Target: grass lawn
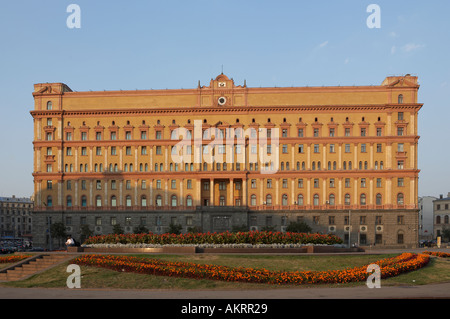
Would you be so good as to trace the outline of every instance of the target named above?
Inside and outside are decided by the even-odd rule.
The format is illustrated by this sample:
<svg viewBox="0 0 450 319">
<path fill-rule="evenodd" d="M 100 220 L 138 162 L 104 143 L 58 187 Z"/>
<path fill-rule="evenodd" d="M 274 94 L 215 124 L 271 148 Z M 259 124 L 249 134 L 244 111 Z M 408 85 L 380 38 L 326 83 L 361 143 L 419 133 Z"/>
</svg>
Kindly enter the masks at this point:
<svg viewBox="0 0 450 319">
<path fill-rule="evenodd" d="M 323 256 L 279 255 L 202 255 L 138 255 L 142 257 L 157 258 L 173 261 L 181 261 L 222 265 L 238 267 L 265 268 L 271 270 L 301 271 L 306 270 L 326 270 L 350 268 L 365 265 L 381 259 L 394 256 L 397 254 L 381 255 L 345 255 Z M 300 286 L 279 286 L 263 284 L 238 283 L 168 277 L 119 272 L 98 268 L 81 266 L 81 288 L 144 289 L 271 289 L 293 287 L 297 288 Z M 427 284 L 450 281 L 450 259 L 432 258 L 430 263 L 425 268 L 381 281 L 383 285 Z M 1 286 L 24 287 L 66 288 L 66 279 L 70 274 L 65 271 L 69 262 L 58 266 L 25 280 L 16 282 L 6 282 L 0 283 Z M 346 284 L 322 285 L 320 287 L 327 287 L 364 285 L 366 282 Z"/>
</svg>

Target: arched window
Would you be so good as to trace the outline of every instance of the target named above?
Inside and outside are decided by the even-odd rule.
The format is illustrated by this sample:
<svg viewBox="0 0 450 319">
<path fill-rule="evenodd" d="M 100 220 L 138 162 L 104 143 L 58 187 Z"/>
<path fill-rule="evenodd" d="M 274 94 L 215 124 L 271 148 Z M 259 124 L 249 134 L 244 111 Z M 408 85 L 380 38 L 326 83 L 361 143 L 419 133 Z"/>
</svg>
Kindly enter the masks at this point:
<svg viewBox="0 0 450 319">
<path fill-rule="evenodd" d="M 128 165 L 130 166 L 130 172 L 133 172 L 133 164 Z"/>
<path fill-rule="evenodd" d="M 161 195 L 157 195 L 156 197 L 156 201 L 155 202 L 157 207 L 162 207 L 162 197 Z"/>
<path fill-rule="evenodd" d="M 330 194 L 329 197 L 329 205 L 334 206 L 335 204 L 335 196 L 334 194 Z"/>
<path fill-rule="evenodd" d="M 297 205 L 302 206 L 304 205 L 304 199 L 302 194 L 298 194 L 297 201 Z"/>
<path fill-rule="evenodd" d="M 444 223 L 447 224 L 449 223 L 449 217 L 450 216 L 446 215 L 444 217 Z"/>
<path fill-rule="evenodd" d="M 350 194 L 346 193 L 348 194 L 345 194 L 345 197 L 344 201 L 345 205 L 350 205 Z"/>
<path fill-rule="evenodd" d="M 346 170 L 347 169 L 347 165 L 345 160 L 343 163 L 343 170 Z"/>
<path fill-rule="evenodd" d="M 52 103 L 53 102 L 49 101 L 47 103 L 47 110 L 52 110 Z"/>
<path fill-rule="evenodd" d="M 96 197 L 96 207 L 101 207 L 102 205 L 101 197 L 102 196 L 98 195 Z"/>
<path fill-rule="evenodd" d="M 404 205 L 404 197 L 403 193 L 399 193 L 397 196 L 397 205 Z"/>
<path fill-rule="evenodd" d="M 348 163 L 348 169 L 351 170 L 352 170 L 352 163 L 350 160 Z"/>
<path fill-rule="evenodd" d="M 398 104 L 402 104 L 403 102 L 403 95 L 401 94 L 399 95 L 398 96 Z"/>
<path fill-rule="evenodd" d="M 441 222 L 441 216 L 436 216 L 436 224 L 440 224 Z"/>
<path fill-rule="evenodd" d="M 314 206 L 318 206 L 319 204 L 319 196 L 318 194 L 314 194 L 313 199 L 313 204 Z"/>
<path fill-rule="evenodd" d="M 188 195 L 186 198 L 186 206 L 188 207 L 192 207 L 193 203 L 192 198 L 192 196 Z"/>
<path fill-rule="evenodd" d="M 47 196 L 47 200 L 46 205 L 48 207 L 52 207 L 52 196 L 48 195 L 50 196 Z"/>
<path fill-rule="evenodd" d="M 366 196 L 364 193 L 360 195 L 360 205 L 366 205 Z"/>
<path fill-rule="evenodd" d="M 131 207 L 132 205 L 131 196 L 129 195 L 128 194 L 125 198 L 126 207 Z"/>
<path fill-rule="evenodd" d="M 66 197 L 66 207 L 72 207 L 72 198 L 70 195 Z"/>
<path fill-rule="evenodd" d="M 81 206 L 83 207 L 87 207 L 87 197 L 84 195 L 82 195 L 81 198 Z"/>
<path fill-rule="evenodd" d="M 283 194 L 282 197 L 282 206 L 287 206 L 288 204 L 288 196 L 287 194 Z"/>
<path fill-rule="evenodd" d="M 226 206 L 226 201 L 225 196 L 220 196 L 219 199 L 219 206 Z"/>
<path fill-rule="evenodd" d="M 177 205 L 177 197 L 176 195 L 172 195 L 171 198 L 171 205 L 172 207 L 176 207 Z"/>
<path fill-rule="evenodd" d="M 272 205 L 272 196 L 271 194 L 267 194 L 266 197 L 266 205 Z"/>
<path fill-rule="evenodd" d="M 250 198 L 250 205 L 252 206 L 256 206 L 256 195 L 254 194 L 252 194 Z"/>
<path fill-rule="evenodd" d="M 147 199 L 145 195 L 141 197 L 141 207 L 147 207 Z"/>
<path fill-rule="evenodd" d="M 115 195 L 114 194 L 111 198 L 111 207 L 116 207 L 117 205 L 117 199 Z"/>
<path fill-rule="evenodd" d="M 382 205 L 382 195 L 378 193 L 376 196 L 376 205 Z"/>
<path fill-rule="evenodd" d="M 208 169 L 208 167 L 207 162 L 204 162 L 203 165 L 203 171 L 207 171 Z"/>
</svg>

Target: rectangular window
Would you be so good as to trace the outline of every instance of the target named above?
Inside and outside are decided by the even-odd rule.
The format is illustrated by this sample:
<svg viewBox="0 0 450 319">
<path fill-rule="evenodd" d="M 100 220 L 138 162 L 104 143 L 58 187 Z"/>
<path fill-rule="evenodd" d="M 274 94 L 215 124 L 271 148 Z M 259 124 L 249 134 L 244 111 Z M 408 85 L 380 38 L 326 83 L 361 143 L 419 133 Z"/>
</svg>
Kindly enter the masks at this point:
<svg viewBox="0 0 450 319">
<path fill-rule="evenodd" d="M 366 152 L 366 145 L 367 144 L 363 143 L 361 145 L 361 152 L 364 153 Z"/>
<path fill-rule="evenodd" d="M 377 144 L 376 152 L 379 153 L 383 152 L 382 151 L 382 144 Z"/>
<path fill-rule="evenodd" d="M 147 132 L 145 131 L 141 131 L 141 140 L 146 140 L 147 138 Z"/>
<path fill-rule="evenodd" d="M 72 133 L 70 132 L 66 132 L 66 139 L 67 141 L 71 141 L 72 139 Z"/>
<path fill-rule="evenodd" d="M 101 132 L 96 132 L 96 140 L 101 140 Z"/>
<path fill-rule="evenodd" d="M 111 132 L 111 136 L 110 134 L 111 137 L 111 140 L 116 140 L 116 132 Z"/>
<path fill-rule="evenodd" d="M 298 129 L 298 137 L 303 137 L 303 129 Z"/>
<path fill-rule="evenodd" d="M 162 132 L 160 131 L 156 131 L 156 133 L 155 137 L 157 140 L 161 140 L 162 138 Z"/>
<path fill-rule="evenodd" d="M 298 153 L 304 153 L 304 149 L 303 144 L 299 144 L 298 147 Z"/>
<path fill-rule="evenodd" d="M 314 153 L 319 153 L 319 144 L 314 144 Z"/>
<path fill-rule="evenodd" d="M 350 144 L 345 144 L 345 153 L 350 153 Z"/>
<path fill-rule="evenodd" d="M 111 148 L 111 155 L 117 155 L 116 148 L 117 147 L 113 146 Z"/>
<path fill-rule="evenodd" d="M 96 154 L 97 156 L 101 156 L 102 155 L 101 148 L 102 147 L 96 147 Z"/>
<path fill-rule="evenodd" d="M 404 152 L 404 144 L 402 143 L 398 143 L 397 151 L 400 152 Z"/>
<path fill-rule="evenodd" d="M 361 136 L 364 136 L 362 137 L 366 136 L 366 128 L 361 128 Z"/>
<path fill-rule="evenodd" d="M 81 140 L 83 141 L 87 140 L 87 132 L 81 132 Z"/>
<path fill-rule="evenodd" d="M 382 129 L 381 128 L 377 128 L 376 131 L 376 136 L 380 137 L 381 135 L 382 137 Z"/>
</svg>

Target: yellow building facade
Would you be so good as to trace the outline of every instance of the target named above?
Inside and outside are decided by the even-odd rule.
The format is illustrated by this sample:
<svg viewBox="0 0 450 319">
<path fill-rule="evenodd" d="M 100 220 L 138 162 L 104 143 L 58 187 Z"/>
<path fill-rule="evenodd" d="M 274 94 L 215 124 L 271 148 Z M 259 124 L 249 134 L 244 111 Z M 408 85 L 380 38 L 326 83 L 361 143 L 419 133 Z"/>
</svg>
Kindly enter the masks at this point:
<svg viewBox="0 0 450 319">
<path fill-rule="evenodd" d="M 418 112 L 422 106 L 418 101 L 418 78 L 410 75 L 388 77 L 378 86 L 254 88 L 235 84 L 231 78 L 221 73 L 207 85 L 198 84 L 195 89 L 75 92 L 63 83 L 43 83 L 34 85 L 34 154 L 35 216 L 39 220 L 34 237 L 47 245 L 45 230 L 49 222 L 63 221 L 74 236 L 82 237 L 80 227 L 85 224 L 96 234 L 111 233 L 114 225 L 120 224 L 127 233 L 140 226 L 155 232 L 167 231 L 169 224 L 180 224 L 183 230 L 222 231 L 238 226 L 261 230 L 266 229 L 283 230 L 292 221 L 305 221 L 316 231 L 335 234 L 352 243 L 385 246 L 413 246 L 417 243 L 418 211 L 418 173 L 417 154 L 419 137 L 417 133 Z"/>
</svg>

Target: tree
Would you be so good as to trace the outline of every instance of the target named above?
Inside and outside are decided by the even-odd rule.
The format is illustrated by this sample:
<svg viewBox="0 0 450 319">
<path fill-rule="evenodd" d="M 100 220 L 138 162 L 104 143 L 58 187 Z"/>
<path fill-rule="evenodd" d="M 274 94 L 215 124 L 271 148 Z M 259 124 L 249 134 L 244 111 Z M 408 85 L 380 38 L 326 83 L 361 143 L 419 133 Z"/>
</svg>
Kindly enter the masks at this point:
<svg viewBox="0 0 450 319">
<path fill-rule="evenodd" d="M 84 242 L 85 239 L 93 235 L 93 231 L 90 230 L 88 225 L 82 225 L 80 228 L 80 242 Z"/>
<path fill-rule="evenodd" d="M 145 226 L 141 225 L 140 225 L 136 227 L 135 227 L 133 231 L 136 234 L 145 234 L 149 232 L 149 231 Z"/>
<path fill-rule="evenodd" d="M 62 246 L 62 240 L 65 240 L 67 236 L 66 230 L 66 226 L 61 222 L 57 222 L 52 224 L 51 225 L 50 230 L 52 238 L 55 239 L 57 239 L 59 242 L 59 246 Z"/>
<path fill-rule="evenodd" d="M 124 231 L 120 224 L 115 224 L 113 227 L 113 234 L 123 234 L 124 232 Z"/>
<path fill-rule="evenodd" d="M 181 225 L 173 224 L 171 223 L 169 226 L 169 228 L 168 233 L 179 234 L 181 233 L 182 227 Z"/>
<path fill-rule="evenodd" d="M 305 223 L 306 222 L 300 221 L 302 222 L 290 222 L 286 229 L 287 232 L 304 233 L 308 233 L 312 230 L 310 226 Z"/>
<path fill-rule="evenodd" d="M 441 234 L 442 232 L 442 237 L 443 239 L 447 239 L 448 242 L 450 239 L 450 228 L 445 227 L 444 226 L 442 230 Z"/>
</svg>

